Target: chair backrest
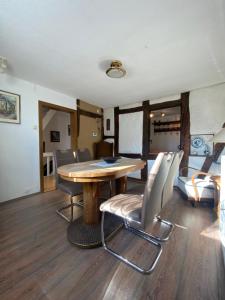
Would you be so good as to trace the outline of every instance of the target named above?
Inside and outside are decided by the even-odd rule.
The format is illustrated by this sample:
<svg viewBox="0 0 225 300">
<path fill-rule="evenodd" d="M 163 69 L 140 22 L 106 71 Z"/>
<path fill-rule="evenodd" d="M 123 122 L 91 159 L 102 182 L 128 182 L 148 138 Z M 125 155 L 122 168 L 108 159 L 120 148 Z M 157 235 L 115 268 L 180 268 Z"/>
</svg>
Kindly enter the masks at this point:
<svg viewBox="0 0 225 300">
<path fill-rule="evenodd" d="M 75 163 L 77 163 L 77 159 L 75 157 L 72 149 L 67 149 L 69 150 L 55 150 L 53 154 L 54 156 L 54 158 L 56 169 L 61 166 L 64 165 Z M 64 181 L 56 172 L 56 185 Z"/>
<path fill-rule="evenodd" d="M 76 155 L 78 162 L 83 162 L 92 160 L 92 159 L 89 149 L 85 148 L 86 149 L 79 149 L 76 151 Z"/>
<path fill-rule="evenodd" d="M 152 222 L 155 217 L 160 213 L 161 209 L 161 204 L 164 185 L 166 180 L 173 160 L 176 153 L 159 153 L 149 173 L 147 181 L 145 187 L 143 201 L 141 216 L 141 225 L 144 229 L 148 224 Z"/>
<path fill-rule="evenodd" d="M 169 171 L 165 184 L 163 189 L 163 193 L 162 198 L 161 207 L 164 207 L 167 202 L 172 199 L 173 193 L 173 189 L 175 178 L 178 173 L 180 163 L 182 159 L 184 153 L 183 149 L 175 154 L 174 158 Z"/>
<path fill-rule="evenodd" d="M 101 141 L 99 142 L 94 144 L 95 152 L 95 159 L 100 159 L 104 157 L 111 156 L 113 156 L 113 143 L 110 143 L 105 141 Z"/>
</svg>

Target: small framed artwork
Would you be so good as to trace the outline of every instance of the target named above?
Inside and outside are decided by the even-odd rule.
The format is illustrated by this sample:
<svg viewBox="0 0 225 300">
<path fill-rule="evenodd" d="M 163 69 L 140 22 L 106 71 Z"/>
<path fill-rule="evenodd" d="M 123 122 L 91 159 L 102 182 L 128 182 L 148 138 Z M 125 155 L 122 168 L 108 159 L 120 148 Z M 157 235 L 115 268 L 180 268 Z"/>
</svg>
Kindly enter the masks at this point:
<svg viewBox="0 0 225 300">
<path fill-rule="evenodd" d="M 199 134 L 197 135 L 191 135 L 191 136 L 190 155 L 195 156 L 212 156 L 213 154 L 213 142 L 211 142 L 212 138 L 213 138 L 213 134 Z"/>
<path fill-rule="evenodd" d="M 19 124 L 20 122 L 20 95 L 15 94 L 10 92 L 2 91 L 0 89 L 0 122 L 12 123 Z"/>
<path fill-rule="evenodd" d="M 60 131 L 50 131 L 50 141 L 53 142 L 60 142 Z"/>
</svg>

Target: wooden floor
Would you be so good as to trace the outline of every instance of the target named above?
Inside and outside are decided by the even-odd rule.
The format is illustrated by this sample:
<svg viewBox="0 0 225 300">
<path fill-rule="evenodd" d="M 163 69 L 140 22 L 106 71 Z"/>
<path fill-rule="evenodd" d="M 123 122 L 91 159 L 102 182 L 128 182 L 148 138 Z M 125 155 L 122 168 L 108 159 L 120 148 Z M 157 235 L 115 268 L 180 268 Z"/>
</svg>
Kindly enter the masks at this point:
<svg viewBox="0 0 225 300">
<path fill-rule="evenodd" d="M 55 214 L 55 209 L 64 204 L 63 195 L 60 191 L 54 191 L 7 203 L 0 206 L 0 299 L 14 300 L 41 299 L 59 300 L 70 299 L 157 299 L 164 300 L 225 299 L 225 279 L 221 248 L 218 232 L 218 226 L 215 213 L 208 207 L 194 208 L 180 197 L 176 191 L 172 200 L 161 215 L 174 222 L 176 226 L 171 238 L 164 246 L 162 255 L 155 271 L 150 275 L 145 276 L 121 263 L 101 248 L 85 250 L 74 247 L 67 240 L 66 233 L 67 223 Z M 143 241 L 122 230 L 111 243 L 111 246 L 119 250 L 124 254 L 142 264 L 150 264 L 153 249 Z M 138 186 L 133 186 L 135 190 Z M 78 215 L 82 212 L 78 211 Z"/>
</svg>

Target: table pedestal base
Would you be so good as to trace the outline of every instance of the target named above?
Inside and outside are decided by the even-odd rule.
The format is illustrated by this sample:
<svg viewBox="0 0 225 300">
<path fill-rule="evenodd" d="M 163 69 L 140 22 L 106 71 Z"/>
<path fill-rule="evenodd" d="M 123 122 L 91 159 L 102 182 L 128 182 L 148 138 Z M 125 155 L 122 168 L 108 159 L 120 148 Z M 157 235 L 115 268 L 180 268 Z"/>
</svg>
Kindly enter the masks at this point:
<svg viewBox="0 0 225 300">
<path fill-rule="evenodd" d="M 85 224 L 83 220 L 83 217 L 80 217 L 72 222 L 68 227 L 67 232 L 67 236 L 69 241 L 73 244 L 79 247 L 84 248 L 91 248 L 98 247 L 102 246 L 101 239 L 101 224 Z M 123 223 L 122 219 L 110 214 L 105 215 L 104 229 L 106 240 L 111 238 L 123 225 Z"/>
</svg>

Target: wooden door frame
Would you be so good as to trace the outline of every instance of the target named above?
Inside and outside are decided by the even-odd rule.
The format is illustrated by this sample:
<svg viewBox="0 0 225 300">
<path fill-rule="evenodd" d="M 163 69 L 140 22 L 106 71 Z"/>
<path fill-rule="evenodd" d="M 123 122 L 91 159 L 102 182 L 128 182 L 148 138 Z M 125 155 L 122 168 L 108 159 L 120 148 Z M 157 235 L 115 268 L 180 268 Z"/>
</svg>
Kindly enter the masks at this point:
<svg viewBox="0 0 225 300">
<path fill-rule="evenodd" d="M 39 100 L 38 103 L 38 107 L 39 127 L 39 158 L 40 178 L 40 192 L 44 192 L 44 182 L 43 161 L 43 119 L 42 114 L 43 108 L 47 108 L 56 110 L 58 111 L 70 113 L 70 117 L 71 133 L 70 138 L 71 136 L 71 148 L 74 150 L 78 149 L 77 148 L 77 111 L 69 108 L 50 103 Z"/>
</svg>

